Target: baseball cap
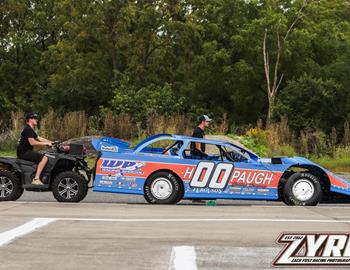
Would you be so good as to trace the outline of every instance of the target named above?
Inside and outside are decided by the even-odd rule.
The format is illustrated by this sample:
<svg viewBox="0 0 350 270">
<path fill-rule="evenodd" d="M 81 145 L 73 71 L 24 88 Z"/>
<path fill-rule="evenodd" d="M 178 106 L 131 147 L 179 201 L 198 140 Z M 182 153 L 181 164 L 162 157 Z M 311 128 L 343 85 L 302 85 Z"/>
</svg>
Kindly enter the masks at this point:
<svg viewBox="0 0 350 270">
<path fill-rule="evenodd" d="M 199 117 L 199 120 L 200 122 L 205 121 L 209 122 L 213 120 L 211 119 L 206 115 L 203 115 Z"/>
<path fill-rule="evenodd" d="M 29 112 L 31 113 L 27 113 L 26 112 L 25 117 L 26 120 L 31 119 L 38 119 L 39 117 L 38 113 L 34 112 Z"/>
</svg>

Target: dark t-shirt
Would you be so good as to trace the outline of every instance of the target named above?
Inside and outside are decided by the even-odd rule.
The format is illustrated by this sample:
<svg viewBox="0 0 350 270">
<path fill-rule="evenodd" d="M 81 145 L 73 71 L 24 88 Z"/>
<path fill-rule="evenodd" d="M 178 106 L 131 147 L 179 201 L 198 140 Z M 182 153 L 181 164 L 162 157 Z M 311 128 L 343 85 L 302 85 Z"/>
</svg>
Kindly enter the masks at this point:
<svg viewBox="0 0 350 270">
<path fill-rule="evenodd" d="M 23 155 L 26 152 L 30 150 L 33 150 L 33 146 L 30 145 L 28 138 L 34 138 L 34 139 L 38 138 L 38 136 L 34 130 L 28 125 L 25 125 L 25 126 L 21 133 L 21 136 L 18 143 L 17 152 L 17 156 Z"/>
<path fill-rule="evenodd" d="M 200 138 L 204 138 L 205 135 L 204 130 L 203 131 L 200 127 L 196 127 L 193 132 L 192 137 Z M 196 150 L 195 143 L 191 143 L 191 149 L 194 154 L 197 154 L 195 153 L 197 149 Z M 204 143 L 201 143 L 201 151 L 204 152 L 205 152 L 205 148 L 206 148 Z"/>
</svg>

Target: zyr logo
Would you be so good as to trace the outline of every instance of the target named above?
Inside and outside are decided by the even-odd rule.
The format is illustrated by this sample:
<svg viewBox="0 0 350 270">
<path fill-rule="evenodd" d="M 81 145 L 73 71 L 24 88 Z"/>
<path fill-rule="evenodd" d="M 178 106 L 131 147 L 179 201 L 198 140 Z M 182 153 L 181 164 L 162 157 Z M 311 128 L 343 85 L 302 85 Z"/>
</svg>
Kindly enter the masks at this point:
<svg viewBox="0 0 350 270">
<path fill-rule="evenodd" d="M 331 233 L 312 233 L 308 234 L 304 233 L 284 233 L 276 240 L 280 244 L 285 244 L 285 247 L 273 262 L 273 266 L 312 265 L 325 266 L 338 265 L 350 265 L 350 237 L 349 233 L 329 234 Z"/>
</svg>

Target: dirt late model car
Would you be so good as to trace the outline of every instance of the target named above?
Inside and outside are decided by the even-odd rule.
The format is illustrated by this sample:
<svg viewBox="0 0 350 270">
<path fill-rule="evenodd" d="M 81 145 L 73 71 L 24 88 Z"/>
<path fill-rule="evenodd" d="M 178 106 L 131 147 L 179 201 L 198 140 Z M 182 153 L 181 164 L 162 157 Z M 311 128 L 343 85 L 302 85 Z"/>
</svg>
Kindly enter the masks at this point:
<svg viewBox="0 0 350 270">
<path fill-rule="evenodd" d="M 150 203 L 163 204 L 174 204 L 183 199 L 240 199 L 263 200 L 281 200 L 288 205 L 316 205 L 323 199 L 350 196 L 350 183 L 307 159 L 300 157 L 283 157 L 261 158 L 254 153 L 238 145 L 229 142 L 204 139 L 168 134 L 159 134 L 146 139 L 131 150 L 128 143 L 117 139 L 106 137 L 93 140 L 93 146 L 99 153 L 96 163 L 94 178 L 94 191 L 144 195 L 145 199 Z M 199 156 L 195 154 L 191 145 L 196 144 L 205 144 L 208 154 Z"/>
</svg>

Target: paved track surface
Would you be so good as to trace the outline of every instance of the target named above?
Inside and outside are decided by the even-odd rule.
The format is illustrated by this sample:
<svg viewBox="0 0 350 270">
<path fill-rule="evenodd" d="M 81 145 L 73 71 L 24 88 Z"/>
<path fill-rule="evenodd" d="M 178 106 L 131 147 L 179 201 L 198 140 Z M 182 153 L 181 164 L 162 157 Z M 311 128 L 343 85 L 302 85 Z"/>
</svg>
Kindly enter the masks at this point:
<svg viewBox="0 0 350 270">
<path fill-rule="evenodd" d="M 147 205 L 142 197 L 110 194 L 90 193 L 83 203 L 69 204 L 56 203 L 49 192 L 41 194 L 26 192 L 20 201 L 0 203 L 0 234 L 1 270 L 39 269 L 72 269 L 76 270 L 101 269 L 173 269 L 177 270 L 232 269 L 271 269 L 271 263 L 283 246 L 276 244 L 276 240 L 280 233 L 285 231 L 350 232 L 350 204 L 322 204 L 316 207 L 289 207 L 280 202 L 238 201 L 229 201 L 219 200 L 217 206 L 194 205 L 189 201 L 183 201 L 180 205 L 170 206 Z"/>
</svg>

